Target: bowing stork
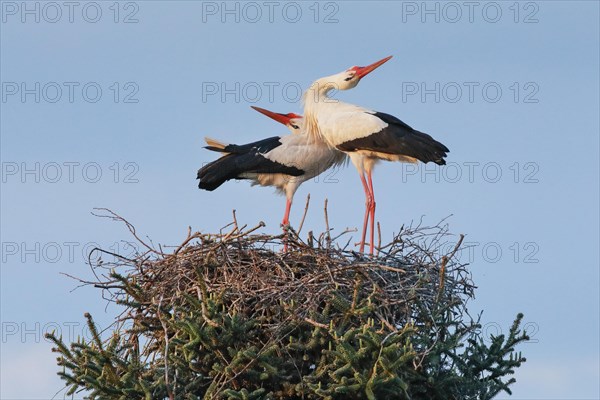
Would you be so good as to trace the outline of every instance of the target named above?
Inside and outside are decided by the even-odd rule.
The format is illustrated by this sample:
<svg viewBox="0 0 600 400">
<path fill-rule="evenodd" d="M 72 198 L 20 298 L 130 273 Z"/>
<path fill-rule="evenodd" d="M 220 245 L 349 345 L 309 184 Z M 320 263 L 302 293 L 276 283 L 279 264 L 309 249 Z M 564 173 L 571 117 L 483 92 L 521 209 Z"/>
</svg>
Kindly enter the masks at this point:
<svg viewBox="0 0 600 400">
<path fill-rule="evenodd" d="M 302 116 L 292 113 L 284 114 L 276 113 L 257 107 L 252 107 L 257 111 L 287 126 L 293 134 L 282 136 L 276 136 L 243 145 L 228 144 L 206 137 L 207 149 L 222 153 L 222 157 L 201 168 L 198 172 L 199 188 L 211 191 L 216 189 L 225 182 L 232 179 L 238 180 L 243 179 L 250 180 L 252 185 L 269 186 L 274 186 L 278 191 L 286 196 L 286 206 L 282 224 L 284 228 L 290 224 L 289 217 L 294 194 L 300 185 L 307 180 L 317 176 L 334 165 L 342 164 L 346 158 L 345 154 L 329 146 L 317 137 L 305 134 L 304 120 Z"/>
<path fill-rule="evenodd" d="M 355 87 L 362 78 L 390 59 L 391 56 L 365 67 L 352 67 L 340 73 L 319 79 L 313 83 L 303 97 L 306 129 L 309 136 L 319 137 L 332 147 L 347 154 L 358 171 L 365 193 L 366 203 L 360 247 L 360 251 L 364 252 L 367 227 L 370 219 L 370 255 L 374 252 L 374 219 L 376 206 L 372 178 L 373 167 L 379 160 L 396 161 L 415 163 L 419 161 L 426 163 L 431 162 L 444 166 L 448 148 L 427 134 L 414 129 L 399 119 L 391 115 L 330 99 L 328 94 L 333 90 L 347 90 Z"/>
</svg>

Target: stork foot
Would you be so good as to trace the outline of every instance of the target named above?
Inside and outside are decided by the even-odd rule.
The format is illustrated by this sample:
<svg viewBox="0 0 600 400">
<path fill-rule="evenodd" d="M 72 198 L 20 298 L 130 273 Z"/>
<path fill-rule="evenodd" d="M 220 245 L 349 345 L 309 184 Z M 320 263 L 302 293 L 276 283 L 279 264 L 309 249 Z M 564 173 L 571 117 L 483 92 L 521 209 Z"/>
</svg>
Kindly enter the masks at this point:
<svg viewBox="0 0 600 400">
<path fill-rule="evenodd" d="M 284 252 L 284 253 L 288 251 L 288 239 L 290 224 L 289 220 L 283 220 L 281 224 L 283 231 L 283 239 L 282 241 L 284 246 L 282 252 Z"/>
</svg>

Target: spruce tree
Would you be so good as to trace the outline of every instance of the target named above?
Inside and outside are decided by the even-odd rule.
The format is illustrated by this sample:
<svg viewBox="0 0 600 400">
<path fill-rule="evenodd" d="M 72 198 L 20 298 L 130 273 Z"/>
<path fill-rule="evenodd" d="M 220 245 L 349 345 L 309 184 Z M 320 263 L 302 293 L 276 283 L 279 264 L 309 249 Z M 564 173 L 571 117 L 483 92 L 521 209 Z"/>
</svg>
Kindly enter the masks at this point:
<svg viewBox="0 0 600 400">
<path fill-rule="evenodd" d="M 288 240 L 289 251 L 283 254 L 272 246 L 281 244 L 281 238 L 254 234 L 256 228 L 244 231 L 236 226 L 229 232 L 216 235 L 189 233 L 184 243 L 169 254 L 145 245 L 148 251 L 132 259 L 120 257 L 113 263 L 102 263 L 95 268 L 99 281 L 94 284 L 110 294 L 111 298 L 124 309 L 109 338 L 102 338 L 90 314 L 85 315 L 92 337 L 67 344 L 50 333 L 68 395 L 80 392 L 93 399 L 491 399 L 501 392 L 510 394 L 516 368 L 526 360 L 514 348 L 529 338 L 519 327 L 523 317 L 520 313 L 505 334 L 483 338 L 479 318 L 471 318 L 465 306 L 475 290 L 467 265 L 458 262 L 456 255 L 463 237 L 449 254 L 438 254 L 450 236 L 446 226 L 404 228 L 389 245 L 380 247 L 378 257 L 370 258 L 339 247 L 326 234 L 303 241 L 292 231 Z"/>
</svg>

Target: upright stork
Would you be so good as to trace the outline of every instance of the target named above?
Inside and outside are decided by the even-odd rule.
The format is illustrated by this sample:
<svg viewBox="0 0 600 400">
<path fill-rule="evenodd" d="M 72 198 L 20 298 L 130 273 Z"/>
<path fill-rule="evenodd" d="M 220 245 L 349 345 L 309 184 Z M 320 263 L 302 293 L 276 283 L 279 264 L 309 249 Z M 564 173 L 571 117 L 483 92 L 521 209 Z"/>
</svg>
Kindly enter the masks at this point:
<svg viewBox="0 0 600 400">
<path fill-rule="evenodd" d="M 379 160 L 396 161 L 415 163 L 419 161 L 426 163 L 430 161 L 443 166 L 448 148 L 427 134 L 414 129 L 396 117 L 329 98 L 329 93 L 333 90 L 346 90 L 356 87 L 362 78 L 390 59 L 390 56 L 365 67 L 353 67 L 334 75 L 317 79 L 305 93 L 303 98 L 306 130 L 308 135 L 321 138 L 333 148 L 348 154 L 352 162 L 358 171 L 365 193 L 366 203 L 360 247 L 360 251 L 364 252 L 367 227 L 370 219 L 370 254 L 374 253 L 374 219 L 376 206 L 372 178 L 373 167 Z"/>
<path fill-rule="evenodd" d="M 282 224 L 284 228 L 290 224 L 289 217 L 294 194 L 302 183 L 320 174 L 333 166 L 343 163 L 346 158 L 345 154 L 329 146 L 318 137 L 306 135 L 303 116 L 291 113 L 285 114 L 276 113 L 257 107 L 252 108 L 287 126 L 293 134 L 282 136 L 276 136 L 243 145 L 228 144 L 206 137 L 207 149 L 222 153 L 222 157 L 202 167 L 198 172 L 199 188 L 211 191 L 216 189 L 225 182 L 232 179 L 246 179 L 251 181 L 252 185 L 273 186 L 286 196 L 286 206 Z"/>
</svg>

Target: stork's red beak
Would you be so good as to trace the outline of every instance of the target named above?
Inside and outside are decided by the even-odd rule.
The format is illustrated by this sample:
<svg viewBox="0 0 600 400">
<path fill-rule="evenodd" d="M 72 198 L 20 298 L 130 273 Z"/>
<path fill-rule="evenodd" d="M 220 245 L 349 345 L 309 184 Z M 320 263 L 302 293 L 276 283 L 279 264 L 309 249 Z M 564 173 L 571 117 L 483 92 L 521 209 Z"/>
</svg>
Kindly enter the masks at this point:
<svg viewBox="0 0 600 400">
<path fill-rule="evenodd" d="M 263 114 L 284 125 L 290 124 L 290 120 L 300 118 L 303 116 L 292 113 L 285 114 L 277 113 L 255 106 L 250 106 L 255 110 Z"/>
<path fill-rule="evenodd" d="M 360 79 L 362 78 L 383 64 L 393 57 L 394 56 L 389 56 L 387 57 L 382 59 L 370 65 L 363 67 L 353 67 L 353 68 L 356 72 L 357 77 Z"/>
</svg>

